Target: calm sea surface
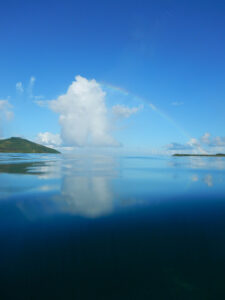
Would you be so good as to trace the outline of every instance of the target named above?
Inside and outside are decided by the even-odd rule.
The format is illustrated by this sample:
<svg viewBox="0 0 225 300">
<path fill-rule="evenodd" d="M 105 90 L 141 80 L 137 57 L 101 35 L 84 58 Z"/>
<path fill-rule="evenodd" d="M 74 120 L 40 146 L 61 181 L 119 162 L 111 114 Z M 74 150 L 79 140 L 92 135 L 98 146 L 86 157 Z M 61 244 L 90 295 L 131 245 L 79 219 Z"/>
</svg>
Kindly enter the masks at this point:
<svg viewBox="0 0 225 300">
<path fill-rule="evenodd" d="M 101 299 L 105 300 L 146 299 L 199 299 L 225 299 L 225 158 L 126 156 L 94 155 L 86 156 L 78 155 L 0 154 L 0 299 L 32 299 Z"/>
</svg>

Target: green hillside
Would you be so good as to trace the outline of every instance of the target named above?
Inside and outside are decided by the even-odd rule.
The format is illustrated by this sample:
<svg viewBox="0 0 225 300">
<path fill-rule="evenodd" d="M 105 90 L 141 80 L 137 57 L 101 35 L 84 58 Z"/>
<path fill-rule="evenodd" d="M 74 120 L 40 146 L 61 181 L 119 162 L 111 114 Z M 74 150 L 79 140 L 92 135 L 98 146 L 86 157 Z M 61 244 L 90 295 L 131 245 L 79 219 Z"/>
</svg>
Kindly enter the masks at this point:
<svg viewBox="0 0 225 300">
<path fill-rule="evenodd" d="M 10 137 L 12 138 L 1 140 L 0 141 L 0 152 L 9 153 L 60 153 L 60 152 L 54 149 L 46 147 L 42 145 L 32 142 L 28 140 L 17 137 Z"/>
</svg>

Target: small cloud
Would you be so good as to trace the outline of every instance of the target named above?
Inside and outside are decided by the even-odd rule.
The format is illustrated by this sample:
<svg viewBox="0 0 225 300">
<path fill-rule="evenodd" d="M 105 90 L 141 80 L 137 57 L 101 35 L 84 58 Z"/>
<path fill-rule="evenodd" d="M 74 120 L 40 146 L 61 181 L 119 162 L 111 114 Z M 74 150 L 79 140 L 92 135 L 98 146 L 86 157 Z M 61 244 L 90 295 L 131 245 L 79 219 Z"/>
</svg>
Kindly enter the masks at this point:
<svg viewBox="0 0 225 300">
<path fill-rule="evenodd" d="M 0 100 L 0 120 L 1 124 L 0 125 L 2 125 L 2 122 L 6 121 L 10 121 L 14 116 L 14 114 L 12 110 L 12 105 L 8 102 L 10 101 L 3 99 L 5 100 Z M 2 135 L 2 128 L 0 128 L 0 135 Z"/>
<path fill-rule="evenodd" d="M 170 104 L 173 106 L 180 106 L 184 104 L 183 102 L 175 102 L 177 101 L 173 102 Z"/>
<path fill-rule="evenodd" d="M 199 140 L 195 138 L 191 138 L 188 142 L 187 144 L 193 147 L 193 150 L 194 148 L 197 152 L 198 153 L 203 154 L 207 154 L 207 150 L 206 152 L 205 149 L 204 150 Z"/>
<path fill-rule="evenodd" d="M 13 117 L 12 106 L 9 102 L 8 100 L 0 100 L 0 111 L 1 117 L 6 119 L 7 120 L 11 120 Z"/>
<path fill-rule="evenodd" d="M 166 146 L 168 151 L 169 150 L 193 150 L 192 153 L 207 154 L 225 153 L 225 136 L 222 136 L 212 137 L 210 133 L 206 132 L 203 136 L 197 139 L 198 138 L 192 138 L 185 144 L 173 143 Z"/>
<path fill-rule="evenodd" d="M 214 138 L 210 141 L 209 146 L 212 147 L 225 147 L 225 137 L 221 137 L 219 136 Z"/>
<path fill-rule="evenodd" d="M 31 76 L 29 81 L 28 92 L 29 97 L 31 98 L 35 97 L 33 95 L 33 90 L 34 84 L 36 80 L 37 79 L 33 76 Z"/>
<path fill-rule="evenodd" d="M 15 114 L 11 111 L 7 110 L 5 112 L 5 117 L 7 121 L 9 121 L 13 119 L 14 115 Z"/>
<path fill-rule="evenodd" d="M 36 95 L 38 96 L 34 96 L 35 101 L 36 100 L 40 100 L 46 98 L 42 95 Z"/>
<path fill-rule="evenodd" d="M 34 76 L 31 76 L 29 80 L 29 83 L 26 89 L 24 87 L 22 83 L 23 82 L 17 82 L 16 84 L 16 88 L 17 92 L 22 93 L 23 93 L 25 89 L 27 93 L 29 98 L 34 98 L 32 99 L 39 101 L 37 100 L 41 100 L 45 98 L 43 95 L 33 95 L 33 89 L 36 79 Z"/>
<path fill-rule="evenodd" d="M 220 147 L 221 148 L 225 147 L 225 137 L 222 136 L 212 137 L 210 133 L 207 132 L 199 139 L 200 143 L 201 143 L 211 148 L 214 148 L 215 151 L 215 148 L 218 148 L 218 151 Z"/>
<path fill-rule="evenodd" d="M 187 144 L 191 146 L 200 146 L 200 142 L 195 138 L 191 138 L 188 142 Z"/>
<path fill-rule="evenodd" d="M 33 76 L 31 76 L 30 79 L 30 85 L 34 85 L 34 83 L 36 80 L 37 79 Z"/>
<path fill-rule="evenodd" d="M 62 142 L 62 141 L 59 134 L 55 134 L 48 132 L 43 132 L 45 133 L 40 133 L 37 135 L 36 142 L 40 144 L 42 144 L 46 146 L 53 147 L 60 146 Z"/>
<path fill-rule="evenodd" d="M 130 108 L 126 106 L 122 105 L 116 105 L 112 107 L 113 114 L 118 117 L 122 117 L 127 118 L 141 110 L 143 107 L 143 105 L 141 105 L 138 107 L 134 107 Z"/>
<path fill-rule="evenodd" d="M 210 144 L 210 140 L 211 134 L 206 132 L 200 139 L 200 141 L 204 144 L 208 144 L 206 145 Z"/>
<path fill-rule="evenodd" d="M 19 93 L 23 93 L 24 92 L 24 88 L 23 87 L 22 82 L 17 82 L 16 85 L 16 89 Z"/>
<path fill-rule="evenodd" d="M 45 100 L 35 100 L 34 103 L 36 103 L 38 106 L 43 107 L 48 107 L 49 105 L 49 101 Z"/>
</svg>

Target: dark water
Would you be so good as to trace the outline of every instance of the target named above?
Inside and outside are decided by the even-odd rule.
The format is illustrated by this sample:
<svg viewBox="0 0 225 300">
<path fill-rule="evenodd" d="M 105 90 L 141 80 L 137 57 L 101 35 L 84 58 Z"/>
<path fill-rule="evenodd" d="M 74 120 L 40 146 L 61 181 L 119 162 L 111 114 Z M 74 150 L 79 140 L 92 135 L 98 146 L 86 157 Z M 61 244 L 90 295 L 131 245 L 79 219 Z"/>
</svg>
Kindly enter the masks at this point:
<svg viewBox="0 0 225 300">
<path fill-rule="evenodd" d="M 76 155 L 72 156 L 0 154 L 0 299 L 155 299 L 225 299 L 225 158 L 142 157 L 97 155 L 88 156 Z"/>
</svg>

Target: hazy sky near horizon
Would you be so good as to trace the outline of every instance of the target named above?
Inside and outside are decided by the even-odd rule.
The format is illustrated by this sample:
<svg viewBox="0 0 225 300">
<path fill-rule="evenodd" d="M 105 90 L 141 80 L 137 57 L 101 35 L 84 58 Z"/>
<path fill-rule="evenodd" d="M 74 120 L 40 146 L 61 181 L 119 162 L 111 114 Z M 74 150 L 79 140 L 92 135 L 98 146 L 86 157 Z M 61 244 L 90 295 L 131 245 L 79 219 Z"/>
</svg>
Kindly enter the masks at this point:
<svg viewBox="0 0 225 300">
<path fill-rule="evenodd" d="M 225 20 L 225 1 L 186 1 L 180 0 L 130 1 L 86 1 L 58 0 L 21 1 L 11 0 L 0 2 L 0 79 L 0 137 L 21 136 L 52 146 L 70 146 L 119 147 L 163 151 L 191 151 L 212 152 L 225 151 Z"/>
</svg>

